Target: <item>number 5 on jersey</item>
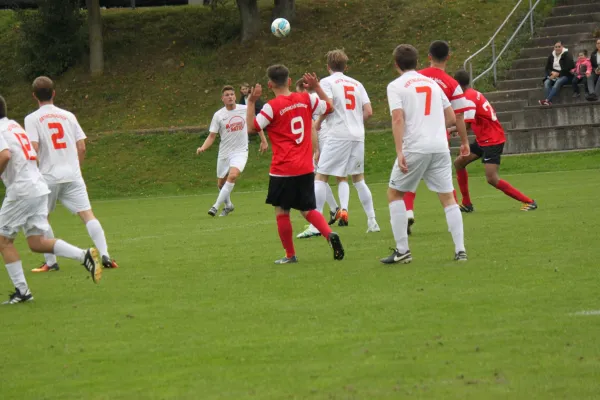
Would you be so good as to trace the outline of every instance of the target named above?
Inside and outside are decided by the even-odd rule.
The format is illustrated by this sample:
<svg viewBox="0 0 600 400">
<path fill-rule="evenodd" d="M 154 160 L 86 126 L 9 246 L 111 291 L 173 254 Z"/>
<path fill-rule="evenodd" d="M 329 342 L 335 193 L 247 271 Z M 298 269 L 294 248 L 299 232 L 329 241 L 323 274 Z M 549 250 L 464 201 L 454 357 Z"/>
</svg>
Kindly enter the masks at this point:
<svg viewBox="0 0 600 400">
<path fill-rule="evenodd" d="M 52 142 L 55 149 L 63 149 L 67 148 L 67 142 L 62 142 L 59 140 L 64 139 L 65 132 L 64 134 L 64 129 L 61 123 L 49 123 L 47 128 L 51 131 L 55 131 L 51 135 Z"/>
</svg>

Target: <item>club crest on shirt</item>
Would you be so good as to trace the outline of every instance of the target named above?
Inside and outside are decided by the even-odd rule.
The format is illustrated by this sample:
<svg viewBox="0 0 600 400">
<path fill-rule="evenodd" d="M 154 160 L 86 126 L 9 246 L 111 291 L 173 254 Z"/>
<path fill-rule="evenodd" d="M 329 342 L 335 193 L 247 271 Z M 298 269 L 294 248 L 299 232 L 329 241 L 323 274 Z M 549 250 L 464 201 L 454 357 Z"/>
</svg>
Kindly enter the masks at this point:
<svg viewBox="0 0 600 400">
<path fill-rule="evenodd" d="M 239 116 L 235 116 L 230 119 L 228 124 L 226 125 L 226 129 L 230 131 L 231 132 L 237 132 L 243 130 L 245 126 L 245 122 L 243 118 Z"/>
</svg>

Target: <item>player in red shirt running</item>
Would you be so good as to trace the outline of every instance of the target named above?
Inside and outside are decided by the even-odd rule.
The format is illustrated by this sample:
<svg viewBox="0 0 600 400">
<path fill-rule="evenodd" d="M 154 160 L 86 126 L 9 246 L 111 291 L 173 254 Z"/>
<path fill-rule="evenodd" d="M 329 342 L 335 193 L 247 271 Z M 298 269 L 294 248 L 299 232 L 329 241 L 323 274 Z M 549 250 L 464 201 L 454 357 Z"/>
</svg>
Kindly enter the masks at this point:
<svg viewBox="0 0 600 400">
<path fill-rule="evenodd" d="M 471 109 L 465 113 L 465 123 L 469 124 L 476 137 L 475 141 L 470 145 L 471 154 L 467 156 L 459 156 L 454 163 L 457 173 L 457 178 L 462 197 L 461 212 L 473 212 L 474 208 L 470 199 L 466 166 L 481 157 L 484 165 L 487 182 L 510 197 L 523 203 L 521 211 L 531 211 L 537 209 L 537 203 L 503 180 L 499 178 L 498 172 L 505 141 L 505 133 L 497 118 L 494 110 L 486 98 L 479 92 L 469 87 L 470 77 L 466 71 L 462 70 L 455 73 L 455 78 L 461 86 L 465 94 L 466 99 L 471 103 Z"/>
<path fill-rule="evenodd" d="M 438 84 L 450 102 L 456 116 L 456 129 L 461 139 L 460 154 L 464 156 L 468 156 L 469 150 L 468 136 L 464 120 L 464 114 L 470 107 L 465 98 L 462 89 L 456 80 L 445 72 L 447 63 L 450 57 L 450 48 L 447 42 L 439 40 L 430 43 L 429 52 L 430 67 L 418 71 L 419 73 L 432 79 Z M 408 233 L 411 234 L 411 226 L 415 223 L 414 214 L 414 205 L 415 193 L 411 192 L 407 192 L 404 197 L 407 211 L 408 221 Z M 454 196 L 456 201 L 456 193 L 454 190 Z"/>
<path fill-rule="evenodd" d="M 300 93 L 292 93 L 289 89 L 291 82 L 288 69 L 282 65 L 274 65 L 267 68 L 268 85 L 276 97 L 266 104 L 258 115 L 254 118 L 254 106 L 256 101 L 262 94 L 262 86 L 258 83 L 247 100 L 247 121 L 254 121 L 253 125 L 248 122 L 248 133 L 254 133 L 269 127 L 268 131 L 273 153 L 270 171 L 269 187 L 266 203 L 274 206 L 280 239 L 286 252 L 285 257 L 275 262 L 277 264 L 297 263 L 293 240 L 293 230 L 289 214 L 291 209 L 297 209 L 328 241 L 333 249 L 335 260 L 344 259 L 344 251 L 339 236 L 333 232 L 321 213 L 317 211 L 314 186 L 313 144 L 311 136 L 313 116 L 332 112 L 332 103 L 322 89 L 315 74 L 305 74 L 304 79 L 307 89 L 313 90 L 319 97 L 311 97 L 308 92 Z"/>
</svg>

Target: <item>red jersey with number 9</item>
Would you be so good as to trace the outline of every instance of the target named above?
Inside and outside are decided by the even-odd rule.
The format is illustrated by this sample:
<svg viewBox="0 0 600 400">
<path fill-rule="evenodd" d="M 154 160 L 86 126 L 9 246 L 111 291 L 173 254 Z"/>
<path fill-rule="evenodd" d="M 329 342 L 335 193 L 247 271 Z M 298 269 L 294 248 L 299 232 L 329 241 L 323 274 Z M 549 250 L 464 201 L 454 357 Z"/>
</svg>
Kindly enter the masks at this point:
<svg viewBox="0 0 600 400">
<path fill-rule="evenodd" d="M 470 123 L 476 138 L 477 143 L 481 146 L 489 146 L 501 144 L 506 142 L 504 130 L 497 118 L 495 111 L 486 98 L 479 92 L 469 87 L 465 92 L 465 96 L 468 102 L 471 103 L 471 108 L 465 112 L 465 123 Z"/>
<path fill-rule="evenodd" d="M 254 121 L 255 129 L 260 130 L 267 128 L 273 153 L 270 171 L 270 176 L 299 176 L 314 172 L 312 140 L 311 135 L 312 129 L 313 115 L 320 115 L 332 111 L 328 103 L 305 92 L 278 96 L 266 103 Z"/>
</svg>

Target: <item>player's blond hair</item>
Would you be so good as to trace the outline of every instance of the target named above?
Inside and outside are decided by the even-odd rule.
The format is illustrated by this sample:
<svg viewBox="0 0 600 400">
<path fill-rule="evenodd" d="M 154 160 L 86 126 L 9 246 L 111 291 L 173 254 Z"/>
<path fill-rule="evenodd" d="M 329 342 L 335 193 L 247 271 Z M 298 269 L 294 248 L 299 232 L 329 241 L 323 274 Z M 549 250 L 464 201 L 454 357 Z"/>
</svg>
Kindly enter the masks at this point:
<svg viewBox="0 0 600 400">
<path fill-rule="evenodd" d="M 302 91 L 302 92 L 306 90 L 304 86 L 305 83 L 304 78 L 301 78 L 297 80 L 295 85 L 296 89 L 298 92 Z"/>
<path fill-rule="evenodd" d="M 327 64 L 330 69 L 335 72 L 344 72 L 348 61 L 348 57 L 343 49 L 336 49 L 328 52 L 326 56 L 327 58 Z"/>
<path fill-rule="evenodd" d="M 32 87 L 34 94 L 37 99 L 42 102 L 51 100 L 54 94 L 54 82 L 49 78 L 45 76 L 41 76 L 36 78 L 33 82 Z"/>
</svg>

